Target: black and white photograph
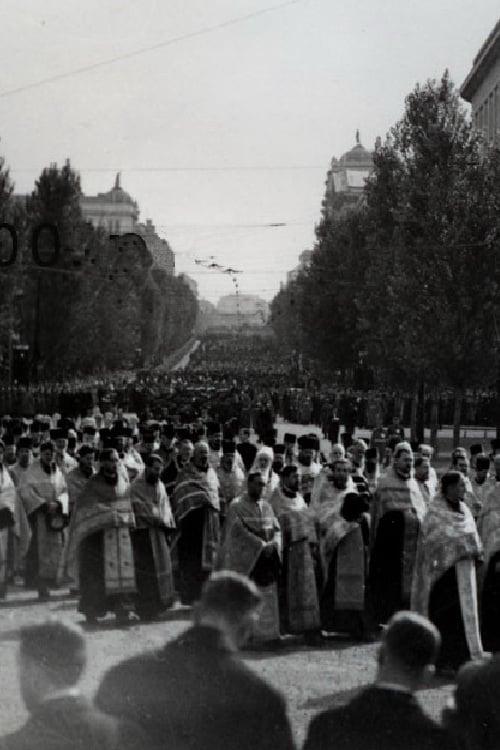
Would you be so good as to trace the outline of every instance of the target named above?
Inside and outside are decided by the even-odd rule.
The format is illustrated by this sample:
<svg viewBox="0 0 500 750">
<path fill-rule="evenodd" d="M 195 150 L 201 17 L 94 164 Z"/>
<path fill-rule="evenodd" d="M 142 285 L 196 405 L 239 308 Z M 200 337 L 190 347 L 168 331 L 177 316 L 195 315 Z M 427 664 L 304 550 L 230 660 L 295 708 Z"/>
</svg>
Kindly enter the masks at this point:
<svg viewBox="0 0 500 750">
<path fill-rule="evenodd" d="M 0 18 L 0 750 L 500 750 L 500 691 L 500 8 L 498 0 L 134 0 L 2 0 Z"/>
</svg>

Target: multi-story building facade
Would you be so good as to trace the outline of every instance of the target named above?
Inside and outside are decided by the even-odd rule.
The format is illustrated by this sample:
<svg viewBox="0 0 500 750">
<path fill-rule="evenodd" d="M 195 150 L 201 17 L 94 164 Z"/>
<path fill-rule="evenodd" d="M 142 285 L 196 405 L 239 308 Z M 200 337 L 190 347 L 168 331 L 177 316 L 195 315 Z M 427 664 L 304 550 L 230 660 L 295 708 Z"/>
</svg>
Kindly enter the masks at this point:
<svg viewBox="0 0 500 750">
<path fill-rule="evenodd" d="M 81 196 L 80 204 L 84 220 L 89 221 L 96 228 L 102 228 L 111 234 L 124 234 L 130 232 L 135 232 L 139 216 L 139 209 L 137 204 L 121 186 L 120 181 L 120 174 L 117 174 L 114 186 L 111 190 L 105 193 L 99 193 L 95 196 Z"/>
<path fill-rule="evenodd" d="M 491 145 L 500 146 L 500 20 L 499 20 L 477 54 L 473 61 L 472 68 L 469 73 L 461 88 L 461 96 L 472 105 L 472 118 L 477 129 L 483 133 L 487 142 Z"/>
<path fill-rule="evenodd" d="M 338 159 L 332 158 L 330 168 L 327 173 L 325 196 L 322 202 L 322 212 L 323 218 L 328 219 L 338 218 L 350 209 L 357 206 L 362 198 L 365 184 L 373 168 L 373 153 L 364 148 L 360 141 L 359 130 L 356 134 L 356 143 L 354 147 L 345 153 Z"/>
<path fill-rule="evenodd" d="M 145 223 L 139 223 L 140 211 L 137 202 L 121 187 L 120 174 L 117 174 L 114 186 L 111 190 L 105 193 L 99 193 L 95 196 L 81 196 L 80 203 L 83 218 L 97 228 L 103 228 L 107 233 L 121 235 L 128 233 L 135 233 L 143 237 L 147 247 L 151 254 L 155 265 L 171 275 L 175 275 L 175 256 L 168 242 L 159 236 L 151 219 L 147 219 Z"/>
</svg>

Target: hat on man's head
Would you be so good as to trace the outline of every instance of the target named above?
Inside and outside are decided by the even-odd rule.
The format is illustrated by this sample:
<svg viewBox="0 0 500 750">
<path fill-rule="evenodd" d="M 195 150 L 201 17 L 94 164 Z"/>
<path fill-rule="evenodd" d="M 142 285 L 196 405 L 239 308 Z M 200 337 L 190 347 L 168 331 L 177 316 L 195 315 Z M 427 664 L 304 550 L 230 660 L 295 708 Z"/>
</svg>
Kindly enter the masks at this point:
<svg viewBox="0 0 500 750">
<path fill-rule="evenodd" d="M 286 449 L 284 444 L 275 444 L 273 447 L 274 454 L 277 455 L 284 455 Z"/>
<path fill-rule="evenodd" d="M 316 446 L 318 442 L 319 442 L 317 438 L 313 438 L 309 435 L 303 435 L 298 438 L 297 442 L 299 449 L 304 450 L 317 450 Z"/>
<path fill-rule="evenodd" d="M 51 429 L 50 432 L 50 436 L 51 440 L 58 440 L 63 439 L 67 440 L 68 438 L 68 429 L 59 428 L 57 429 Z"/>
<path fill-rule="evenodd" d="M 173 439 L 175 436 L 175 429 L 173 424 L 164 424 L 162 427 L 161 433 L 165 438 L 169 439 Z"/>
<path fill-rule="evenodd" d="M 474 456 L 478 455 L 483 453 L 483 446 L 480 444 L 472 444 L 469 449 L 471 457 Z"/>
<path fill-rule="evenodd" d="M 287 444 L 296 444 L 297 440 L 297 438 L 296 434 L 290 433 L 285 433 L 284 438 L 284 443 Z"/>
<path fill-rule="evenodd" d="M 19 448 L 28 449 L 32 449 L 33 445 L 33 442 L 31 438 L 26 436 L 22 436 L 18 441 L 17 446 L 19 450 Z"/>
<path fill-rule="evenodd" d="M 224 440 L 222 443 L 222 451 L 224 455 L 226 455 L 235 454 L 236 450 L 236 445 L 235 441 L 231 440 Z"/>
<path fill-rule="evenodd" d="M 217 422 L 210 421 L 206 423 L 206 431 L 207 437 L 210 437 L 215 435 L 219 435 L 222 431 L 222 426 L 221 424 Z"/>
<path fill-rule="evenodd" d="M 77 453 L 77 457 L 81 458 L 87 455 L 94 455 L 95 452 L 93 447 L 86 445 L 82 445 L 84 446 L 81 446 Z"/>
<path fill-rule="evenodd" d="M 276 441 L 276 437 L 273 430 L 273 432 L 269 432 L 264 435 L 262 439 L 262 441 L 265 446 L 272 447 L 275 445 Z"/>
<path fill-rule="evenodd" d="M 487 456 L 481 454 L 477 456 L 476 463 L 476 470 L 480 471 L 484 470 L 488 470 L 490 466 L 490 458 Z"/>
</svg>

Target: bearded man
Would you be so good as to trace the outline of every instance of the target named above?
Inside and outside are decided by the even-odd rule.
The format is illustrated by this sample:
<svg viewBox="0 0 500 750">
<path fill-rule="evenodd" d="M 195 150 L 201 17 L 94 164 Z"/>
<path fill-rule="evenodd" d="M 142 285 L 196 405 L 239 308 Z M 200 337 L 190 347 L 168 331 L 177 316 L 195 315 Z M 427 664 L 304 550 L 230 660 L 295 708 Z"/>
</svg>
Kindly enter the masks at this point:
<svg viewBox="0 0 500 750">
<path fill-rule="evenodd" d="M 191 604 L 200 597 L 202 587 L 215 566 L 220 534 L 220 504 L 217 490 L 210 478 L 209 472 L 214 473 L 208 463 L 209 449 L 206 443 L 200 442 L 195 445 L 192 459 L 187 462 L 179 473 L 171 501 L 178 532 L 174 543 L 177 555 L 178 573 L 178 588 L 182 604 Z"/>
<path fill-rule="evenodd" d="M 409 443 L 404 442 L 396 445 L 394 451 L 393 464 L 384 476 L 379 478 L 372 506 L 371 535 L 370 586 L 373 602 L 374 616 L 377 624 L 385 623 L 397 611 L 410 608 L 411 589 L 421 524 L 426 513 L 426 506 L 416 480 L 412 475 L 413 453 Z"/>
<path fill-rule="evenodd" d="M 135 525 L 130 494 L 130 485 L 119 469 L 119 456 L 115 449 L 105 449 L 100 453 L 100 470 L 88 480 L 75 507 L 68 538 L 65 563 L 69 576 L 79 583 L 80 599 L 78 610 L 85 615 L 88 623 L 93 623 L 110 611 L 114 613 L 118 622 L 126 623 L 132 610 L 136 588 L 131 532 Z"/>
<path fill-rule="evenodd" d="M 25 577 L 27 587 L 37 587 L 40 600 L 46 600 L 50 597 L 49 587 L 56 585 L 59 567 L 63 553 L 64 541 L 63 531 L 67 523 L 68 513 L 68 498 L 66 481 L 62 472 L 55 462 L 54 446 L 50 441 L 40 445 L 40 458 L 30 465 L 25 480 L 18 490 L 30 524 L 32 535 L 26 561 Z"/>
<path fill-rule="evenodd" d="M 168 543 L 175 531 L 175 522 L 164 484 L 160 478 L 164 463 L 159 455 L 153 454 L 145 458 L 145 470 L 131 485 L 131 496 L 135 519 L 136 527 L 132 532 L 132 538 L 135 564 L 137 592 L 135 610 L 142 620 L 151 620 L 174 603 L 175 596 L 171 557 Z"/>
<path fill-rule="evenodd" d="M 282 534 L 283 560 L 279 582 L 280 604 L 280 616 L 283 632 L 311 635 L 318 633 L 320 627 L 318 594 L 316 586 L 314 560 L 312 552 L 317 542 L 313 519 L 303 498 L 299 491 L 299 478 L 296 466 L 284 466 L 280 476 L 280 485 L 273 494 L 271 501 L 272 508 L 280 526 Z"/>
<path fill-rule="evenodd" d="M 263 596 L 263 603 L 258 620 L 255 624 L 251 638 L 254 643 L 270 643 L 280 641 L 280 629 L 278 593 L 278 584 L 281 560 L 281 536 L 279 524 L 269 503 L 262 498 L 266 483 L 264 478 L 260 472 L 250 472 L 247 482 L 247 491 L 230 505 L 227 515 L 218 563 L 219 570 L 230 570 L 247 576 L 255 582 Z"/>
</svg>

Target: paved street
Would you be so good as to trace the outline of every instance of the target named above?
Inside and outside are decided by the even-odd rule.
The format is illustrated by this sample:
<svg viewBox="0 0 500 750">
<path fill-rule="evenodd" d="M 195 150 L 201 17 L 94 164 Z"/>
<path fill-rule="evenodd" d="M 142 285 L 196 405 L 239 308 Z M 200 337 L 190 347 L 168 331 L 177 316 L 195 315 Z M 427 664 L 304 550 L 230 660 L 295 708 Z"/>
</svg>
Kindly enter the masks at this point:
<svg viewBox="0 0 500 750">
<path fill-rule="evenodd" d="M 315 712 L 349 698 L 356 689 L 368 683 L 373 676 L 376 644 L 355 645 L 340 637 L 327 640 L 322 647 L 310 648 L 303 646 L 299 639 L 290 639 L 284 650 L 276 654 L 249 652 L 244 657 L 251 666 L 285 694 L 289 703 L 290 715 L 298 743 L 302 741 L 309 719 Z M 76 600 L 58 593 L 50 603 L 38 603 L 34 594 L 19 589 L 10 595 L 7 603 L 0 605 L 0 658 L 2 666 L 2 698 L 0 702 L 0 720 L 3 733 L 12 730 L 22 722 L 25 715 L 18 689 L 16 669 L 17 635 L 19 625 L 36 622 L 48 616 L 66 619 L 83 624 L 83 619 L 76 611 Z M 163 621 L 150 624 L 135 624 L 127 628 L 115 628 L 112 618 L 97 629 L 88 630 L 89 666 L 84 682 L 86 691 L 94 691 L 102 674 L 109 666 L 123 658 L 147 648 L 153 648 L 174 637 L 189 624 L 191 613 L 189 608 L 178 607 L 167 613 Z M 438 715 L 450 691 L 450 686 L 433 685 L 419 694 L 423 704 L 432 715 Z"/>
</svg>

